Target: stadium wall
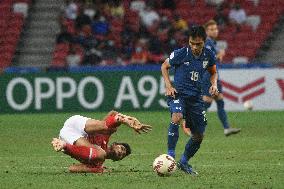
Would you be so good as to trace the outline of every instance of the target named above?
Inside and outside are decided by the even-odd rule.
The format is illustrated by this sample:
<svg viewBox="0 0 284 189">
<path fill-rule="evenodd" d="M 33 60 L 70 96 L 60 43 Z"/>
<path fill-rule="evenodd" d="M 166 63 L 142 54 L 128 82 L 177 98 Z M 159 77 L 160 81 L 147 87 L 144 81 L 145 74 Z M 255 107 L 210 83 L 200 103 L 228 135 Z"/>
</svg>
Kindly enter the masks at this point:
<svg viewBox="0 0 284 189">
<path fill-rule="evenodd" d="M 111 109 L 115 109 L 120 111 L 145 110 L 162 110 L 167 108 L 166 100 L 164 94 L 165 92 L 164 83 L 159 70 L 153 68 L 152 71 L 148 70 L 130 71 L 125 70 L 113 71 L 102 71 L 90 73 L 39 73 L 17 74 L 5 74 L 1 76 L 0 113 L 31 112 L 66 112 L 89 111 L 107 111 Z M 243 103 L 248 100 L 252 102 L 255 110 L 284 110 L 284 69 L 272 68 L 263 68 L 259 69 L 220 69 L 220 77 L 223 84 L 223 88 L 226 104 L 226 109 L 230 111 L 244 111 Z M 215 111 L 217 106 L 213 105 L 209 111 Z"/>
</svg>

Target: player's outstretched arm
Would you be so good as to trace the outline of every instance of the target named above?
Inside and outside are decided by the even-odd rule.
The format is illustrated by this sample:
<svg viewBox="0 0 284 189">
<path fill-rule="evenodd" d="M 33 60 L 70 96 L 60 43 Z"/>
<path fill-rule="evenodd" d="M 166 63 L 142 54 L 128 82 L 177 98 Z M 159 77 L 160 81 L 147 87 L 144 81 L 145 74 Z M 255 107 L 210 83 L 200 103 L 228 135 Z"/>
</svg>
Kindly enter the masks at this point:
<svg viewBox="0 0 284 189">
<path fill-rule="evenodd" d="M 125 124 L 134 129 L 139 134 L 143 132 L 146 133 L 151 130 L 151 126 L 150 125 L 142 124 L 139 120 L 134 117 L 129 116 L 119 113 L 115 111 L 110 111 L 107 115 L 102 121 L 98 120 L 91 119 L 87 120 L 86 124 L 85 125 L 85 132 L 89 134 L 93 134 L 97 133 L 104 134 L 109 134 L 107 135 L 114 133 L 121 124 Z"/>
<path fill-rule="evenodd" d="M 112 110 L 105 116 L 103 120 L 99 120 L 91 119 L 87 120 L 86 124 L 85 125 L 85 129 L 84 129 L 87 134 L 93 134 L 97 133 L 110 135 L 111 134 L 115 132 L 116 132 L 117 128 L 120 124 L 115 119 L 115 115 L 119 113 L 117 112 Z"/>
<path fill-rule="evenodd" d="M 152 130 L 152 126 L 141 123 L 137 118 L 126 115 L 119 113 L 115 116 L 117 120 L 117 121 L 128 126 L 133 129 L 139 134 L 144 133 L 146 133 Z"/>
</svg>

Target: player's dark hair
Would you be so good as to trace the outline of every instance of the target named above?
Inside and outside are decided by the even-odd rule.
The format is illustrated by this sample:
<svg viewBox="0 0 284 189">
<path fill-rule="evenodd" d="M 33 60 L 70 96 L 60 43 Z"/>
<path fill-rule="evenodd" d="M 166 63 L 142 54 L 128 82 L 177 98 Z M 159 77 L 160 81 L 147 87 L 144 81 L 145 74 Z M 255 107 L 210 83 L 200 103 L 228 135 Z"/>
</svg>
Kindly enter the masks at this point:
<svg viewBox="0 0 284 189">
<path fill-rule="evenodd" d="M 116 144 L 124 146 L 126 150 L 126 156 L 130 155 L 131 153 L 131 149 L 129 144 L 127 143 L 116 143 Z"/>
<path fill-rule="evenodd" d="M 121 143 L 115 142 L 110 146 L 117 145 L 121 145 L 125 147 L 126 151 L 125 157 L 129 155 L 130 153 L 131 155 L 131 150 L 130 145 L 126 143 Z M 110 159 L 114 160 L 112 161 L 117 161 L 122 160 L 120 158 L 116 156 L 114 152 L 113 151 Z"/>
<path fill-rule="evenodd" d="M 203 26 L 201 26 L 195 25 L 197 26 L 192 26 L 190 29 L 189 37 L 192 37 L 194 39 L 198 37 L 202 38 L 205 42 L 207 36 L 205 30 Z"/>
</svg>

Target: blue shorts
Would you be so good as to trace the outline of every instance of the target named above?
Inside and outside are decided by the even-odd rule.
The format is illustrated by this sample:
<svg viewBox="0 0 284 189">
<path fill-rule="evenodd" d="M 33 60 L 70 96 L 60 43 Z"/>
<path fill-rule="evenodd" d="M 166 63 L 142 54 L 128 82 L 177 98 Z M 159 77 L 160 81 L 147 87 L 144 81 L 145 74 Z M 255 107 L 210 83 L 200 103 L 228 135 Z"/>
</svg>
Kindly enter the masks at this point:
<svg viewBox="0 0 284 189">
<path fill-rule="evenodd" d="M 201 98 L 202 97 L 187 97 L 189 98 L 176 97 L 175 99 L 171 97 L 168 97 L 168 104 L 171 115 L 174 113 L 182 113 L 183 117 L 186 121 L 186 127 L 190 128 L 192 134 L 203 134 L 207 125 L 206 113 L 204 108 L 204 104 Z"/>
<path fill-rule="evenodd" d="M 185 111 L 184 113 L 184 103 L 183 98 L 175 97 L 177 98 L 169 97 L 168 96 L 167 103 L 169 107 L 169 111 L 170 109 L 171 114 L 176 113 L 182 113 L 184 116 Z"/>
<path fill-rule="evenodd" d="M 209 92 L 210 86 L 211 88 L 210 76 L 209 72 L 205 72 L 202 79 L 202 85 L 201 83 L 202 89 L 202 94 L 203 96 L 207 96 L 211 97 L 211 94 Z M 219 93 L 222 93 L 222 85 L 220 80 L 218 78 L 217 82 L 217 86 Z"/>
</svg>

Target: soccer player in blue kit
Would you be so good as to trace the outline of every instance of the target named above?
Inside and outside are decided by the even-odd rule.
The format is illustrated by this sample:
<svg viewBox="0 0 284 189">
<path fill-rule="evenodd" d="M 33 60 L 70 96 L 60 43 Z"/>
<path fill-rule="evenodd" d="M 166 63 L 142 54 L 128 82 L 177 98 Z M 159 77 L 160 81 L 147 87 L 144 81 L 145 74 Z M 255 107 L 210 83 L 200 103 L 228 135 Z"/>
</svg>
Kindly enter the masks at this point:
<svg viewBox="0 0 284 189">
<path fill-rule="evenodd" d="M 217 106 L 217 110 L 218 116 L 221 122 L 224 129 L 224 132 L 225 136 L 230 136 L 228 135 L 236 134 L 240 132 L 240 128 L 234 128 L 230 127 L 225 109 L 224 108 L 224 103 L 222 91 L 222 86 L 218 76 L 217 85 L 219 91 L 218 95 L 214 96 L 211 96 L 209 92 L 210 84 L 210 74 L 209 72 L 205 72 L 203 76 L 202 83 L 202 93 L 206 111 L 209 107 L 210 107 L 214 99 L 215 101 Z M 218 32 L 219 34 L 217 23 L 213 20 L 209 20 L 209 21 L 205 23 L 204 27 L 207 35 L 207 38 L 205 43 L 205 47 L 211 50 L 216 56 L 217 60 L 217 64 L 222 61 L 223 58 L 226 52 L 222 49 L 218 49 L 216 44 L 217 44 L 216 40 L 218 36 Z"/>
<path fill-rule="evenodd" d="M 180 122 L 184 117 L 187 127 L 189 127 L 191 131 L 191 136 L 185 147 L 184 153 L 178 163 L 178 168 L 187 173 L 193 175 L 199 174 L 188 164 L 189 159 L 197 152 L 203 139 L 203 136 L 207 123 L 203 100 L 202 99 L 202 94 L 201 87 L 202 77 L 205 71 L 207 71 L 211 74 L 210 81 L 211 85 L 208 92 L 215 97 L 218 93 L 217 82 L 216 58 L 213 52 L 205 47 L 206 33 L 204 27 L 200 26 L 195 26 L 190 29 L 189 40 L 189 46 L 178 49 L 171 53 L 170 57 L 164 61 L 161 67 L 162 74 L 165 82 L 166 94 L 168 97 L 168 103 L 171 114 L 171 121 L 168 130 L 168 154 L 175 158 L 175 148 L 178 140 L 179 134 L 178 130 Z M 169 72 L 170 68 L 174 68 L 174 87 L 170 81 Z"/>
</svg>

